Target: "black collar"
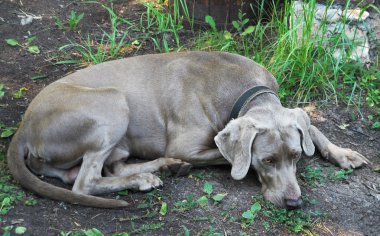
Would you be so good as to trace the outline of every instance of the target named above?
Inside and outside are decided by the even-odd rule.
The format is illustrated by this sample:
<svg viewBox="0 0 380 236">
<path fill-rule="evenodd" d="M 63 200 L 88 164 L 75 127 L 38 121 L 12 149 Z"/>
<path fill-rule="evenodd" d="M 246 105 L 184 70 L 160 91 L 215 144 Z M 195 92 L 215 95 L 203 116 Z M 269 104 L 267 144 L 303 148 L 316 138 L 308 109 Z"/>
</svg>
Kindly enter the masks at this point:
<svg viewBox="0 0 380 236">
<path fill-rule="evenodd" d="M 238 118 L 242 109 L 246 105 L 254 98 L 259 95 L 265 93 L 271 93 L 275 95 L 278 98 L 277 94 L 272 90 L 269 88 L 265 86 L 256 86 L 249 89 L 242 94 L 235 103 L 231 112 L 229 121 L 230 120 Z"/>
</svg>

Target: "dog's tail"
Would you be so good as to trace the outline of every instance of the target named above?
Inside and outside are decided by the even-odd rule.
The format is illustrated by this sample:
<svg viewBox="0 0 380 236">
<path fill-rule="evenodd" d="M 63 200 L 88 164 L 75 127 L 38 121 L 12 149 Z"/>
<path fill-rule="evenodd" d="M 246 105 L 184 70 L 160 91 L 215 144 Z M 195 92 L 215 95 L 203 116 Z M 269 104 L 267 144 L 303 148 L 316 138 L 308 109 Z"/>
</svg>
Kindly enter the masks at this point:
<svg viewBox="0 0 380 236">
<path fill-rule="evenodd" d="M 39 195 L 55 200 L 67 202 L 69 203 L 101 208 L 111 208 L 124 207 L 129 205 L 127 202 L 119 200 L 110 199 L 75 193 L 70 190 L 58 187 L 43 181 L 33 174 L 26 166 L 25 161 L 25 157 L 27 153 L 27 148 L 21 131 L 19 130 L 14 136 L 8 150 L 7 157 L 8 166 L 15 180 L 16 180 L 25 188 Z"/>
</svg>

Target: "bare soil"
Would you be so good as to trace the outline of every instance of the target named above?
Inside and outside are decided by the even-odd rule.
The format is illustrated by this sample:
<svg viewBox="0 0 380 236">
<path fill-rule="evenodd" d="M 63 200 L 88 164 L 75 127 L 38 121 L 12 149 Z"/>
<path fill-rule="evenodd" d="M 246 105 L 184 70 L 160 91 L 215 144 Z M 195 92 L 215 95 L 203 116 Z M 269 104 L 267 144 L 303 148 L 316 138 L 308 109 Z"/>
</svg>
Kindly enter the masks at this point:
<svg viewBox="0 0 380 236">
<path fill-rule="evenodd" d="M 292 234 L 284 224 L 272 222 L 262 214 L 257 217 L 253 225 L 243 229 L 241 223 L 241 214 L 250 208 L 253 196 L 260 196 L 260 185 L 253 170 L 243 181 L 235 181 L 230 176 L 230 166 L 193 169 L 189 176 L 164 178 L 164 186 L 150 194 L 130 192 L 127 196 L 110 195 L 105 197 L 121 197 L 130 203 L 130 207 L 122 209 L 96 209 L 67 204 L 38 197 L 30 193 L 38 202 L 36 206 L 27 206 L 20 202 L 0 221 L 0 233 L 6 225 L 19 225 L 27 228 L 26 235 L 58 235 L 63 232 L 85 229 L 98 228 L 105 236 L 118 232 L 131 232 L 140 230 L 142 235 L 183 235 L 187 227 L 191 235 L 211 235 L 210 226 L 217 232 L 226 235 L 237 235 L 244 232 L 250 235 L 285 235 Z M 6 0 L 0 2 L 0 78 L 5 87 L 6 96 L 0 101 L 0 122 L 9 126 L 16 126 L 30 101 L 45 86 L 76 69 L 72 66 L 52 64 L 48 59 L 57 54 L 58 48 L 79 37 L 77 33 L 58 29 L 52 17 L 66 18 L 71 9 L 86 14 L 78 29 L 84 36 L 88 33 L 99 33 L 99 25 L 107 25 L 108 15 L 102 8 L 95 4 L 84 4 L 76 1 L 62 0 Z M 299 173 L 306 173 L 306 166 L 320 167 L 324 175 L 314 186 L 303 176 L 299 174 L 299 180 L 303 194 L 310 200 L 316 200 L 314 205 L 307 200 L 302 209 L 303 212 L 318 211 L 323 215 L 314 224 L 314 231 L 321 235 L 380 235 L 380 174 L 374 171 L 374 167 L 380 165 L 380 132 L 369 128 L 368 124 L 355 112 L 334 104 L 330 104 L 316 110 L 327 120 L 321 121 L 315 118 L 313 123 L 336 144 L 354 149 L 365 155 L 374 164 L 356 170 L 345 180 L 332 180 L 329 175 L 340 170 L 321 159 L 317 152 L 312 158 L 305 157 L 299 165 Z M 206 180 L 213 185 L 214 193 L 228 193 L 220 204 L 209 204 L 203 207 L 194 207 L 184 212 L 173 212 L 175 204 L 193 195 L 195 200 L 204 195 L 202 189 Z M 5 39 L 14 38 L 21 42 L 29 36 L 36 36 L 35 44 L 39 46 L 41 53 L 34 56 L 21 47 L 11 47 L 5 43 Z M 133 1 L 114 1 L 115 7 L 119 13 L 137 20 L 143 8 Z M 23 12 L 43 17 L 27 25 L 21 26 L 19 16 Z M 28 88 L 25 96 L 19 100 L 11 95 L 22 87 Z M 143 47 L 138 53 L 154 53 L 148 42 L 143 42 Z M 160 209 L 162 202 L 168 203 L 168 212 L 164 216 L 157 213 Z M 1 139 L 0 150 L 5 151 L 11 139 Z M 31 77 L 44 74 L 45 79 L 33 81 Z M 56 184 L 63 185 L 57 180 L 46 180 Z M 140 229 L 144 225 L 155 229 Z M 348 124 L 346 128 L 342 129 L 342 124 Z M 269 227 L 264 227 L 269 221 Z"/>
</svg>

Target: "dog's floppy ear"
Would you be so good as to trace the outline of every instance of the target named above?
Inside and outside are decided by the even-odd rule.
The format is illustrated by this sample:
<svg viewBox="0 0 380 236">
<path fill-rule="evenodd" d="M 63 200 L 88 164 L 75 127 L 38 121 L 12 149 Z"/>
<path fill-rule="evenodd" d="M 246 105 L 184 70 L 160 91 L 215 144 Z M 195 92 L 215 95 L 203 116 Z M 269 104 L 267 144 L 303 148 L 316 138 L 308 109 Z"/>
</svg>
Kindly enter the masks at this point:
<svg viewBox="0 0 380 236">
<path fill-rule="evenodd" d="M 304 152 L 307 156 L 311 156 L 313 155 L 315 151 L 315 147 L 310 136 L 309 131 L 310 124 L 310 120 L 308 116 L 303 110 L 299 108 L 295 108 L 294 111 L 296 115 L 296 123 L 297 129 L 301 132 L 302 136 L 302 147 Z"/>
<path fill-rule="evenodd" d="M 214 139 L 216 144 L 224 158 L 228 160 L 232 165 L 231 175 L 235 180 L 239 180 L 245 177 L 248 172 L 251 162 L 251 149 L 253 141 L 258 131 L 251 118 L 238 118 L 229 122 L 227 126 L 221 131 L 218 134 Z"/>
</svg>

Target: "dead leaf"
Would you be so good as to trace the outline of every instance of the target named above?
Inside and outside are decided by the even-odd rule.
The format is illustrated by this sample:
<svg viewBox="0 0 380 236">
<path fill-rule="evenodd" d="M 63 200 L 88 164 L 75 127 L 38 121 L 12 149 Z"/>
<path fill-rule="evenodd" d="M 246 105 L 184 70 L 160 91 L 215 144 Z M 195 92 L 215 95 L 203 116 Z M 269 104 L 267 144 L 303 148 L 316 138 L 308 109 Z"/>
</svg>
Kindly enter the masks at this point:
<svg viewBox="0 0 380 236">
<path fill-rule="evenodd" d="M 315 104 L 312 103 L 307 106 L 303 107 L 303 110 L 309 115 L 311 119 L 315 121 L 322 122 L 326 121 L 326 117 L 325 119 L 322 115 L 322 112 L 317 111 Z"/>
</svg>

